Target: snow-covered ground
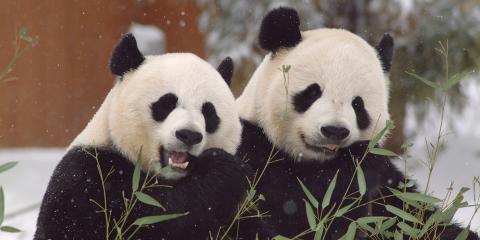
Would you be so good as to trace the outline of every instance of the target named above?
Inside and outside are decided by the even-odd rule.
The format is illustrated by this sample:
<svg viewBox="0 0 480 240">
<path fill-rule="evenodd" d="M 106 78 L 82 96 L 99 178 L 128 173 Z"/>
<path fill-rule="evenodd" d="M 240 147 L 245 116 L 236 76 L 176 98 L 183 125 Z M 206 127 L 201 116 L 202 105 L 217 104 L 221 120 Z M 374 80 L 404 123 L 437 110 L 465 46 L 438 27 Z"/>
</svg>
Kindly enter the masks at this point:
<svg viewBox="0 0 480 240">
<path fill-rule="evenodd" d="M 480 83 L 478 82 L 479 74 L 461 81 L 461 87 L 466 99 L 464 108 L 461 114 L 456 113 L 450 107 L 446 107 L 444 129 L 443 134 L 446 134 L 446 143 L 445 148 L 440 154 L 433 173 L 429 192 L 438 197 L 443 198 L 447 192 L 447 188 L 452 181 L 455 195 L 461 187 L 468 187 L 472 189 L 472 181 L 474 176 L 480 176 L 480 112 L 478 106 L 480 106 Z M 425 138 L 430 142 L 435 143 L 435 139 L 440 122 L 440 112 L 434 108 L 430 108 L 426 115 L 425 119 L 421 124 L 417 121 L 414 115 L 414 106 L 407 107 L 406 128 L 407 137 L 414 131 L 416 136 L 410 141 L 414 144 L 409 153 L 412 157 L 407 164 L 407 170 L 408 174 L 411 178 L 416 180 L 420 187 L 424 189 L 428 174 L 428 170 L 421 162 L 426 160 L 427 156 L 425 144 Z M 471 219 L 474 208 L 465 208 L 458 211 L 455 219 L 465 225 Z M 480 212 L 472 219 L 472 228 L 480 233 Z M 474 199 L 472 190 L 465 194 L 465 200 L 472 204 Z M 398 165 L 403 169 L 402 163 Z M 477 197 L 479 196 L 477 188 Z"/>
<path fill-rule="evenodd" d="M 14 168 L 0 174 L 0 183 L 5 191 L 6 215 L 4 225 L 10 225 L 19 228 L 23 232 L 18 234 L 10 234 L 0 232 L 0 239 L 5 240 L 28 240 L 33 238 L 39 205 L 41 201 L 51 175 L 56 165 L 64 153 L 65 149 L 56 148 L 46 149 L 35 148 L 21 149 L 0 149 L 0 164 L 10 161 L 18 161 L 19 163 Z"/>
</svg>

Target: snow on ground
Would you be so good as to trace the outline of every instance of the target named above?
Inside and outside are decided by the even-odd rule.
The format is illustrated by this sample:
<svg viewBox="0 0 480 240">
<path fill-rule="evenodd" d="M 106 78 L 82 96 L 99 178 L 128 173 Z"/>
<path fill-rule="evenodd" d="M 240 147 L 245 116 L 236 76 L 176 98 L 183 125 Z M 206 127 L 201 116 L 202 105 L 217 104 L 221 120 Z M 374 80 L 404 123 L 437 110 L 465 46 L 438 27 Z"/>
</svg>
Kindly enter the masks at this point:
<svg viewBox="0 0 480 240">
<path fill-rule="evenodd" d="M 480 104 L 480 83 L 474 77 L 462 80 L 461 85 L 462 90 L 465 94 L 466 100 L 466 104 L 464 109 L 461 114 L 453 112 L 451 108 L 446 108 L 444 131 L 447 134 L 445 150 L 441 152 L 435 167 L 431 181 L 430 193 L 440 198 L 444 198 L 448 187 L 452 181 L 455 194 L 462 187 L 468 187 L 472 189 L 472 180 L 474 176 L 480 176 L 480 111 L 477 109 Z M 409 177 L 416 180 L 422 190 L 425 187 L 428 174 L 427 168 L 422 165 L 421 161 L 425 161 L 427 158 L 425 143 L 425 138 L 434 143 L 440 121 L 440 113 L 433 108 L 430 108 L 425 119 L 426 120 L 419 124 L 414 115 L 414 106 L 407 107 L 406 126 L 407 137 L 414 131 L 416 137 L 411 140 L 414 145 L 409 153 L 412 157 L 407 164 L 407 170 Z M 466 225 L 472 216 L 474 208 L 465 208 L 459 210 L 454 218 L 458 221 Z M 480 212 L 474 218 L 472 222 L 472 228 L 480 233 Z M 465 194 L 465 200 L 472 204 L 474 199 L 472 190 Z M 403 164 L 399 164 L 401 169 L 403 169 Z"/>
<path fill-rule="evenodd" d="M 468 137 L 456 137 L 450 139 L 451 143 L 440 156 L 435 167 L 431 180 L 429 192 L 435 196 L 442 199 L 447 192 L 447 187 L 453 182 L 454 196 L 461 187 L 468 187 L 472 189 L 472 180 L 474 176 L 480 176 L 480 158 L 479 149 L 480 138 Z M 412 167 L 407 164 L 408 168 L 407 171 L 409 176 L 417 182 L 421 191 L 425 188 L 428 172 L 427 168 L 421 165 Z M 455 216 L 454 220 L 466 227 L 473 213 L 474 208 L 465 208 L 459 210 Z M 472 221 L 472 227 L 475 231 L 480 232 L 480 214 L 477 214 Z M 465 194 L 465 200 L 472 204 L 474 200 L 472 190 Z M 424 152 L 417 152 L 421 155 L 424 155 Z M 418 153 L 412 153 L 413 156 Z"/>
<path fill-rule="evenodd" d="M 38 210 L 39 205 L 41 201 L 51 175 L 56 165 L 66 150 L 62 148 L 41 149 L 39 148 L 20 148 L 18 149 L 0 149 L 0 164 L 11 161 L 17 161 L 19 162 L 14 168 L 0 174 L 0 183 L 4 189 L 6 206 L 6 217 L 3 225 L 10 225 L 21 229 L 23 232 L 19 234 L 10 234 L 0 232 L 0 239 L 5 240 L 28 240 L 33 238 Z"/>
</svg>

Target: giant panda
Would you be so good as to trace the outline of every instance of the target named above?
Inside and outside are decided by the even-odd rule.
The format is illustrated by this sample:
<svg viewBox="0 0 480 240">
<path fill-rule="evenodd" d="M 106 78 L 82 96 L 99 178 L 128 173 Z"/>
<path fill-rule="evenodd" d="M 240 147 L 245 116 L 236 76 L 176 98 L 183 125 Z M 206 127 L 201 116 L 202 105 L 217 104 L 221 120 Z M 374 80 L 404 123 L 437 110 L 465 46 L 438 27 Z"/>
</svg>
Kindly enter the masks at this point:
<svg viewBox="0 0 480 240">
<path fill-rule="evenodd" d="M 175 53 L 153 56 L 144 56 L 139 52 L 134 35 L 126 34 L 113 51 L 110 67 L 113 74 L 119 77 L 97 112 L 82 132 L 77 136 L 54 171 L 40 208 L 35 239 L 106 239 L 106 222 L 104 214 L 95 203 L 105 204 L 99 168 L 103 173 L 109 219 L 110 239 L 126 239 L 131 235 L 136 239 L 206 239 L 210 234 L 215 235 L 222 226 L 228 225 L 247 191 L 249 167 L 233 157 L 240 142 L 242 128 L 238 114 L 234 106 L 234 98 L 228 85 L 232 76 L 233 64 L 230 58 L 226 58 L 216 70 L 197 56 L 187 53 Z M 147 188 L 144 192 L 162 204 L 164 209 L 137 201 L 125 225 L 123 236 L 117 236 L 115 221 L 119 221 L 121 212 L 125 211 L 123 195 L 129 199 L 132 193 L 132 177 L 138 159 L 142 159 L 140 184 L 148 173 L 152 174 L 154 163 L 162 167 L 155 178 L 157 187 Z M 188 214 L 169 221 L 147 225 L 134 234 L 135 226 L 127 230 L 128 226 L 141 217 L 171 214 Z"/>
<path fill-rule="evenodd" d="M 389 89 L 387 78 L 393 54 L 394 42 L 390 34 L 385 34 L 376 47 L 371 46 L 358 36 L 345 30 L 324 28 L 307 31 L 299 31 L 300 20 L 295 9 L 281 7 L 270 11 L 264 18 L 260 26 L 259 45 L 269 52 L 257 68 L 244 90 L 236 101 L 243 124 L 242 142 L 237 153 L 238 157 L 249 163 L 261 178 L 256 191 L 267 199 L 259 204 L 259 212 L 270 216 L 252 220 L 244 220 L 243 227 L 247 233 L 258 234 L 261 239 L 269 239 L 277 235 L 291 238 L 309 229 L 304 201 L 307 197 L 299 183 L 299 179 L 318 201 L 322 202 L 330 182 L 338 171 L 336 186 L 329 205 L 338 208 L 356 169 L 354 159 L 360 160 L 366 152 L 369 141 L 386 126 L 386 121 L 389 117 L 388 107 Z M 362 204 L 375 199 L 384 204 L 388 204 L 402 208 L 402 201 L 393 197 L 380 198 L 392 194 L 386 187 L 395 188 L 406 179 L 387 157 L 368 153 L 361 164 L 366 180 L 366 192 L 362 199 Z M 344 235 L 351 221 L 364 216 L 391 216 L 381 204 L 370 203 L 358 208 L 333 222 L 326 235 L 326 239 L 337 239 Z M 442 232 L 441 239 L 454 239 L 462 229 L 453 224 Z M 359 186 L 354 181 L 348 193 L 358 197 Z M 314 232 L 298 238 L 303 239 L 313 239 Z M 473 232 L 468 239 L 479 239 Z M 350 204 L 353 199 L 347 199 L 342 206 Z M 416 191 L 414 185 L 406 190 L 412 192 Z M 265 167 L 269 158 L 271 162 Z M 254 239 L 250 236 L 244 239 Z"/>
</svg>

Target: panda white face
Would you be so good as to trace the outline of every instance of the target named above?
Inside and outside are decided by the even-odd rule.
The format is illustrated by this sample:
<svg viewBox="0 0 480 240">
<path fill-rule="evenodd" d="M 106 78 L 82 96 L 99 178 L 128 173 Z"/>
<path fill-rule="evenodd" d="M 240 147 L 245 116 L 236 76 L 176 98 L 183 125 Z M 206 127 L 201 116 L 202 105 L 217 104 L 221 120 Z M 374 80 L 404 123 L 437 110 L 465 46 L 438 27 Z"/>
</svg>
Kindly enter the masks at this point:
<svg viewBox="0 0 480 240">
<path fill-rule="evenodd" d="M 276 49 L 265 57 L 237 102 L 241 117 L 259 124 L 273 143 L 278 147 L 285 150 L 298 160 L 313 160 L 324 161 L 335 157 L 338 149 L 346 147 L 359 140 L 369 140 L 384 127 L 388 117 L 388 86 L 377 51 L 362 39 L 348 31 L 336 29 L 318 29 L 311 31 L 301 32 L 300 41 L 295 46 L 288 49 L 282 48 Z M 281 69 L 287 65 L 291 66 L 286 81 Z"/>
<path fill-rule="evenodd" d="M 293 155 L 307 159 L 325 160 L 334 157 L 339 148 L 346 147 L 357 141 L 371 139 L 373 135 L 384 127 L 385 121 L 389 117 L 387 102 L 388 96 L 384 76 L 379 62 L 373 49 L 356 36 L 345 31 L 325 29 L 302 33 L 304 40 L 292 51 L 284 54 L 283 64 L 292 66 L 289 71 L 288 98 L 282 97 L 282 93 L 286 94 L 282 73 L 278 74 L 275 79 L 271 79 L 271 94 L 275 91 L 276 95 L 269 95 L 265 98 L 272 104 L 267 108 L 274 111 L 261 113 L 267 118 L 260 120 L 267 126 L 275 126 L 281 131 L 271 134 L 276 136 L 277 143 L 289 150 Z M 326 37 L 327 33 L 335 36 Z M 274 119 L 280 117 L 280 121 Z"/>
<path fill-rule="evenodd" d="M 220 148 L 230 153 L 234 154 L 239 143 L 241 128 L 238 114 L 234 106 L 234 98 L 228 86 L 217 71 L 204 61 L 192 54 L 179 53 L 147 57 L 142 65 L 136 70 L 126 73 L 118 84 L 118 88 L 111 106 L 109 122 L 111 136 L 114 143 L 119 149 L 131 159 L 136 159 L 141 147 L 146 164 L 157 161 L 163 166 L 171 166 L 170 170 L 165 173 L 165 178 L 177 179 L 186 175 L 188 171 L 189 161 L 192 156 L 197 156 L 207 148 Z"/>
<path fill-rule="evenodd" d="M 130 34 L 125 36 L 114 50 L 110 66 L 113 73 L 120 77 L 100 108 L 88 125 L 70 146 L 91 145 L 99 146 L 112 144 L 131 161 L 136 162 L 141 149 L 142 151 L 142 163 L 145 170 L 149 169 L 154 162 L 159 162 L 162 167 L 169 167 L 161 172 L 163 178 L 175 180 L 186 176 L 194 163 L 195 157 L 208 148 L 219 148 L 231 154 L 235 154 L 241 135 L 241 124 L 232 93 L 227 84 L 230 80 L 233 70 L 233 64 L 230 58 L 226 58 L 217 70 L 195 55 L 187 53 L 177 53 L 143 57 L 138 50 L 134 37 Z"/>
</svg>

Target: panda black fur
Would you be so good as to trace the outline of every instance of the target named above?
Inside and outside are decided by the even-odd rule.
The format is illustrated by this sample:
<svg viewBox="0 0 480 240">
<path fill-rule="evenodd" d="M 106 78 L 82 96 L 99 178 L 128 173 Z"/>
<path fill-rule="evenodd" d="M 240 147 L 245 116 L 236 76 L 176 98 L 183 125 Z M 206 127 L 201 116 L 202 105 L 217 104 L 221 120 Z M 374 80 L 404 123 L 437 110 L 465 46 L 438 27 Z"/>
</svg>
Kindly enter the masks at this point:
<svg viewBox="0 0 480 240">
<path fill-rule="evenodd" d="M 103 176 L 113 169 L 105 184 L 107 207 L 111 212 L 109 231 L 113 229 L 113 218 L 118 220 L 125 207 L 122 192 L 129 199 L 132 191 L 132 177 L 140 147 L 143 155 L 141 181 L 145 180 L 146 171 L 152 162 L 160 161 L 161 165 L 170 168 L 157 177 L 158 184 L 172 187 L 147 188 L 144 192 L 160 202 L 167 210 L 138 202 L 133 209 L 126 226 L 140 217 L 188 212 L 188 215 L 172 220 L 142 227 L 135 235 L 135 239 L 206 239 L 210 234 L 215 235 L 220 228 L 230 223 L 247 190 L 248 184 L 246 180 L 250 168 L 233 156 L 240 141 L 241 125 L 237 112 L 231 108 L 235 100 L 225 81 L 230 82 L 233 64 L 230 58 L 224 60 L 217 71 L 202 60 L 191 54 L 167 54 L 159 56 L 144 56 L 139 52 L 133 34 L 124 36 L 112 54 L 111 71 L 120 77 L 91 121 L 71 145 L 53 173 L 41 206 L 34 239 L 105 239 L 105 216 L 92 200 L 102 204 L 104 199 L 98 167 L 102 170 Z M 113 230 L 109 238 L 115 238 L 117 231 Z M 126 236 L 132 235 L 133 228 L 126 232 Z"/>
<path fill-rule="evenodd" d="M 383 75 L 389 71 L 393 52 L 393 39 L 386 33 L 375 49 L 360 38 L 344 30 L 334 29 L 318 29 L 299 33 L 298 15 L 295 10 L 288 8 L 277 8 L 266 15 L 260 28 L 260 45 L 270 52 L 256 70 L 237 103 L 243 123 L 242 143 L 237 154 L 259 172 L 264 168 L 267 160 L 273 152 L 275 162 L 268 165 L 257 188 L 258 193 L 264 195 L 266 200 L 260 203 L 260 212 L 266 212 L 269 217 L 243 221 L 243 229 L 249 234 L 258 233 L 261 239 L 269 239 L 279 234 L 288 237 L 293 237 L 309 228 L 305 210 L 305 195 L 297 179 L 301 180 L 317 199 L 321 202 L 330 182 L 338 171 L 337 183 L 330 205 L 338 207 L 355 170 L 354 159 L 362 159 L 371 138 L 383 128 L 388 117 L 388 83 Z M 403 174 L 394 166 L 388 157 L 367 153 L 361 165 L 366 177 L 367 192 L 362 199 L 363 203 L 391 194 L 387 187 L 395 188 L 405 181 Z M 383 205 L 372 203 L 350 212 L 345 216 L 351 219 L 367 216 L 392 216 Z M 337 239 L 345 234 L 350 221 L 343 218 L 337 218 L 327 233 L 326 239 Z M 445 228 L 440 239 L 454 239 L 463 229 L 454 224 Z M 394 197 L 386 197 L 377 202 L 402 208 L 402 201 Z M 287 82 L 281 70 L 283 65 L 290 65 Z M 350 186 L 349 193 L 359 192 L 355 183 Z M 467 239 L 480 239 L 472 231 Z M 313 239 L 313 233 L 300 238 Z M 415 186 L 407 189 L 410 193 L 416 191 Z M 352 200 L 345 200 L 342 206 L 348 205 Z M 243 239 L 255 239 L 246 235 Z"/>
</svg>

